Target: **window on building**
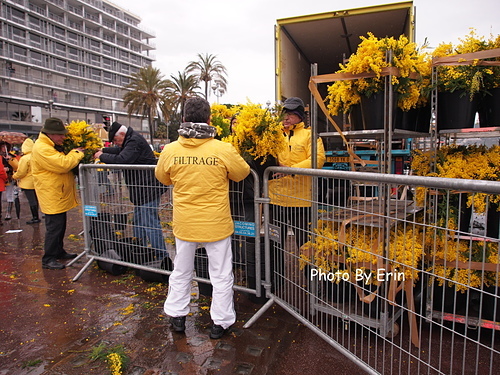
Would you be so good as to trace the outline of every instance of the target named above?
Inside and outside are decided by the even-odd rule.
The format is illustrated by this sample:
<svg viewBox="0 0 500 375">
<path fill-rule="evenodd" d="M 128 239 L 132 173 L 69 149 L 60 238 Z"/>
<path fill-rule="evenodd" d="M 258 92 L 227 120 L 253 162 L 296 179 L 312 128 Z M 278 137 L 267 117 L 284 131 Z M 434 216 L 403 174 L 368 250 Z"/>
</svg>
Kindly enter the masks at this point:
<svg viewBox="0 0 500 375">
<path fill-rule="evenodd" d="M 58 52 L 64 54 L 66 53 L 66 46 L 63 44 L 56 42 L 55 45 L 56 52 Z"/>
<path fill-rule="evenodd" d="M 91 48 L 98 49 L 100 49 L 100 42 L 93 39 L 89 39 L 90 44 Z"/>
<path fill-rule="evenodd" d="M 76 43 L 78 42 L 78 35 L 76 33 L 69 31 L 67 33 L 68 38 L 72 41 Z"/>
<path fill-rule="evenodd" d="M 69 121 L 82 121 L 87 119 L 87 116 L 85 112 L 83 112 L 69 111 Z M 78 99 L 79 101 L 80 99 L 82 103 L 87 99 L 82 95 L 80 95 Z"/>
<path fill-rule="evenodd" d="M 11 8 L 11 13 L 14 18 L 17 18 L 23 21 L 25 20 L 25 13 L 15 8 Z"/>
<path fill-rule="evenodd" d="M 58 26 L 54 25 L 54 31 L 56 35 L 56 36 L 64 38 L 65 36 L 65 29 L 62 28 Z"/>
<path fill-rule="evenodd" d="M 68 47 L 70 57 L 76 59 L 78 59 L 79 55 L 79 53 L 78 49 L 70 46 L 71 47 Z"/>
<path fill-rule="evenodd" d="M 37 65 L 41 65 L 43 61 L 42 58 L 42 54 L 38 52 L 31 50 L 30 52 L 32 63 L 36 64 Z"/>
<path fill-rule="evenodd" d="M 111 59 L 104 57 L 103 58 L 103 66 L 106 68 L 111 68 Z"/>
<path fill-rule="evenodd" d="M 113 74 L 111 72 L 105 71 L 103 73 L 103 81 L 108 83 L 112 83 L 113 81 Z"/>
<path fill-rule="evenodd" d="M 30 40 L 32 44 L 35 44 L 39 46 L 41 43 L 41 38 L 40 36 L 36 34 L 30 33 Z"/>
<path fill-rule="evenodd" d="M 91 78 L 93 79 L 100 80 L 101 78 L 101 71 L 99 69 L 91 68 Z"/>
<path fill-rule="evenodd" d="M 7 118 L 7 102 L 0 102 L 0 118 Z"/>
<path fill-rule="evenodd" d="M 12 31 L 13 35 L 18 37 L 25 38 L 26 34 L 27 33 L 23 30 L 19 28 L 13 26 L 12 29 Z"/>
<path fill-rule="evenodd" d="M 31 109 L 29 106 L 25 105 L 15 105 L 14 110 L 12 114 L 12 120 L 17 121 L 25 121 L 29 122 L 32 118 L 31 113 Z"/>
<path fill-rule="evenodd" d="M 79 75 L 80 71 L 80 65 L 76 63 L 72 62 L 69 62 L 69 65 L 70 73 L 74 74 Z"/>
<path fill-rule="evenodd" d="M 29 17 L 30 26 L 35 27 L 33 28 L 40 29 L 41 27 L 41 20 L 38 18 L 31 15 Z"/>
<path fill-rule="evenodd" d="M 55 62 L 56 70 L 63 71 L 65 71 L 67 67 L 67 62 L 63 60 L 59 59 L 55 59 Z"/>
<path fill-rule="evenodd" d="M 13 46 L 14 54 L 22 56 L 27 56 L 27 49 L 16 45 Z"/>
<path fill-rule="evenodd" d="M 90 58 L 92 63 L 95 64 L 99 65 L 100 63 L 100 56 L 99 56 L 95 54 L 90 54 Z"/>
</svg>

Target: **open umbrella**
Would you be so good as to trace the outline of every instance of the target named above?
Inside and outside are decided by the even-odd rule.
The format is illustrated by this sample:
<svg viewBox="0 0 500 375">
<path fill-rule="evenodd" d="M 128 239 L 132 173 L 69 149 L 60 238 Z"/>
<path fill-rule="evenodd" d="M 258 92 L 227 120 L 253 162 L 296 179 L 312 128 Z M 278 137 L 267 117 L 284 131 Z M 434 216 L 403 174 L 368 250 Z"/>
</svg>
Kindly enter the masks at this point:
<svg viewBox="0 0 500 375">
<path fill-rule="evenodd" d="M 0 142 L 5 142 L 11 144 L 21 144 L 25 141 L 24 140 L 28 138 L 25 134 L 19 132 L 1 131 L 0 134 Z"/>
</svg>

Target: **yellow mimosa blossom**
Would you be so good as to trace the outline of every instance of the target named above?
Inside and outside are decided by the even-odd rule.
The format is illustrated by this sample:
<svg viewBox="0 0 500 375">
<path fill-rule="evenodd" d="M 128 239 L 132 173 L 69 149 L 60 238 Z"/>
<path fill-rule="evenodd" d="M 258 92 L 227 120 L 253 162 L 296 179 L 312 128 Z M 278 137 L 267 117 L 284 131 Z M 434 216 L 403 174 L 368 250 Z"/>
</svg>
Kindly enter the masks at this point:
<svg viewBox="0 0 500 375">
<path fill-rule="evenodd" d="M 456 92 L 465 91 L 469 96 L 471 101 L 480 91 L 484 92 L 500 86 L 500 66 L 491 67 L 481 65 L 479 59 L 473 59 L 469 64 L 445 66 L 438 66 L 438 87 L 439 91 Z M 471 28 L 469 33 L 463 38 L 459 38 L 459 43 L 455 46 L 450 43 L 442 43 L 433 51 L 432 56 L 436 58 L 470 53 L 492 49 L 499 48 L 499 44 L 500 36 L 491 36 L 488 40 L 482 36 L 478 36 L 475 29 Z M 499 61 L 499 59 L 492 58 L 487 60 Z M 458 59 L 458 63 L 464 61 L 464 59 Z"/>
<path fill-rule="evenodd" d="M 397 39 L 393 38 L 378 38 L 369 32 L 367 37 L 362 36 L 361 41 L 355 53 L 349 57 L 347 64 L 340 64 L 340 69 L 335 73 L 348 73 L 352 74 L 373 73 L 375 77 L 350 80 L 343 80 L 337 81 L 328 87 L 328 94 L 326 99 L 329 111 L 334 115 L 347 112 L 351 106 L 359 103 L 362 95 L 369 96 L 378 92 L 383 92 L 384 86 L 384 79 L 381 75 L 383 68 L 390 67 L 398 68 L 399 73 L 391 77 L 397 99 L 397 106 L 405 111 L 424 105 L 427 101 L 431 79 L 431 60 L 428 54 L 419 52 L 415 43 L 411 43 L 406 36 L 402 35 Z"/>
<path fill-rule="evenodd" d="M 109 353 L 107 357 L 111 372 L 112 375 L 121 375 L 122 373 L 122 361 L 120 355 L 116 353 Z"/>
<path fill-rule="evenodd" d="M 63 146 L 66 153 L 73 149 L 78 147 L 82 147 L 85 149 L 84 153 L 85 155 L 81 162 L 85 164 L 93 163 L 93 155 L 98 149 L 103 147 L 103 143 L 101 139 L 91 126 L 84 121 L 72 121 L 66 128 L 68 132 L 64 141 Z"/>
<path fill-rule="evenodd" d="M 230 135 L 224 138 L 223 141 L 231 143 L 244 158 L 261 159 L 263 164 L 267 157 L 271 155 L 275 157 L 286 148 L 285 139 L 283 133 L 281 119 L 277 114 L 278 110 L 272 110 L 263 108 L 259 105 L 250 102 L 238 107 L 238 113 L 236 117 L 236 123 Z"/>
</svg>

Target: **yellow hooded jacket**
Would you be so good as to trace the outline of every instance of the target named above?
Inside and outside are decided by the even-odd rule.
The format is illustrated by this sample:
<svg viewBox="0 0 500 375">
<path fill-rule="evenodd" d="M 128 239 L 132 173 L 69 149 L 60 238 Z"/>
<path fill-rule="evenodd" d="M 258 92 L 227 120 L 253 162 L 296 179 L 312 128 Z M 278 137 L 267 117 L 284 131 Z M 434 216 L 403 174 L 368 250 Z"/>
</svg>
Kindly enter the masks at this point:
<svg viewBox="0 0 500 375">
<path fill-rule="evenodd" d="M 269 181 L 269 191 L 272 204 L 287 207 L 311 207 L 312 192 L 311 191 L 312 181 L 311 177 L 295 175 L 297 176 L 287 175 L 287 176 Z M 297 168 L 312 168 L 311 133 L 311 128 L 304 128 L 304 123 L 301 122 L 292 129 L 285 132 L 285 136 L 287 145 L 286 149 L 278 155 L 278 161 L 280 165 Z M 321 169 L 325 161 L 325 153 L 322 140 L 318 137 L 317 144 L 317 167 Z"/>
<path fill-rule="evenodd" d="M 78 205 L 77 200 L 75 176 L 71 170 L 78 165 L 85 154 L 76 150 L 71 150 L 67 155 L 55 149 L 55 144 L 49 137 L 42 133 L 40 133 L 39 137 L 34 144 L 32 154 L 31 163 L 35 189 L 38 198 L 41 211 L 45 214 L 57 214 L 66 212 Z"/>
<path fill-rule="evenodd" d="M 34 143 L 32 139 L 28 138 L 23 142 L 21 149 L 23 155 L 20 159 L 18 165 L 17 171 L 13 175 L 13 179 L 19 180 L 17 185 L 22 189 L 34 189 L 34 182 L 31 169 L 31 154 L 33 147 Z"/>
<path fill-rule="evenodd" d="M 193 138 L 185 138 L 180 136 L 178 140 L 164 147 L 155 170 L 156 178 L 165 185 L 173 185 L 173 233 L 175 237 L 185 241 L 202 243 L 219 241 L 230 236 L 234 231 L 234 224 L 231 217 L 229 198 L 229 179 L 237 182 L 243 180 L 249 173 L 250 169 L 248 165 L 231 144 L 210 138 L 201 139 Z"/>
</svg>

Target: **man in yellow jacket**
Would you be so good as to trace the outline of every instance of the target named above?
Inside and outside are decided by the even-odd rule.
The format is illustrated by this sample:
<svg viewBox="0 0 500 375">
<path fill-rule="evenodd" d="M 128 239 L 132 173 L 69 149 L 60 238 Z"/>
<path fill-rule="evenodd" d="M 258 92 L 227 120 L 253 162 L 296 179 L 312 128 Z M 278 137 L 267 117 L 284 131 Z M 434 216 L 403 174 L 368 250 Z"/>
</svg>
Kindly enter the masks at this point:
<svg viewBox="0 0 500 375">
<path fill-rule="evenodd" d="M 48 118 L 45 122 L 40 134 L 33 147 L 32 154 L 32 172 L 34 180 L 34 185 L 39 202 L 41 210 L 45 215 L 45 223 L 46 231 L 45 235 L 44 252 L 42 259 L 42 267 L 48 269 L 63 269 L 65 266 L 57 261 L 57 259 L 73 259 L 77 254 L 68 254 L 63 247 L 63 240 L 65 235 L 67 219 L 66 212 L 77 206 L 76 185 L 75 176 L 71 170 L 79 164 L 84 155 L 84 148 L 75 148 L 67 154 L 63 152 L 62 147 L 67 131 L 62 121 L 57 118 Z"/>
<path fill-rule="evenodd" d="M 271 202 L 274 206 L 273 211 L 274 222 L 281 227 L 281 238 L 282 246 L 284 250 L 288 224 L 292 227 L 295 234 L 295 242 L 299 249 L 307 240 L 308 227 L 311 221 L 312 181 L 311 177 L 296 175 L 278 175 L 279 178 L 270 181 L 269 186 Z M 299 168 L 312 168 L 312 136 L 311 129 L 305 127 L 306 114 L 303 101 L 297 97 L 289 97 L 283 104 L 283 130 L 287 145 L 284 151 L 278 155 L 278 162 L 280 166 Z M 320 137 L 316 140 L 317 150 L 317 168 L 322 168 L 325 161 L 325 150 Z"/>
<path fill-rule="evenodd" d="M 174 269 L 170 277 L 168 295 L 164 305 L 164 312 L 171 317 L 170 321 L 175 332 L 185 331 L 185 318 L 190 310 L 189 306 L 194 264 L 195 251 L 199 244 L 205 247 L 208 255 L 210 279 L 213 287 L 213 295 L 210 313 L 214 324 L 209 337 L 219 339 L 236 320 L 233 297 L 233 283 L 231 239 L 234 230 L 229 201 L 229 179 L 240 182 L 248 175 L 250 170 L 248 165 L 231 144 L 215 140 L 216 128 L 210 125 L 210 104 L 204 99 L 196 97 L 186 101 L 184 111 L 184 121 L 179 130 L 179 140 L 164 147 L 155 170 L 156 178 L 166 185 L 173 185 L 173 232 L 176 242 L 176 255 L 174 261 Z"/>
</svg>

